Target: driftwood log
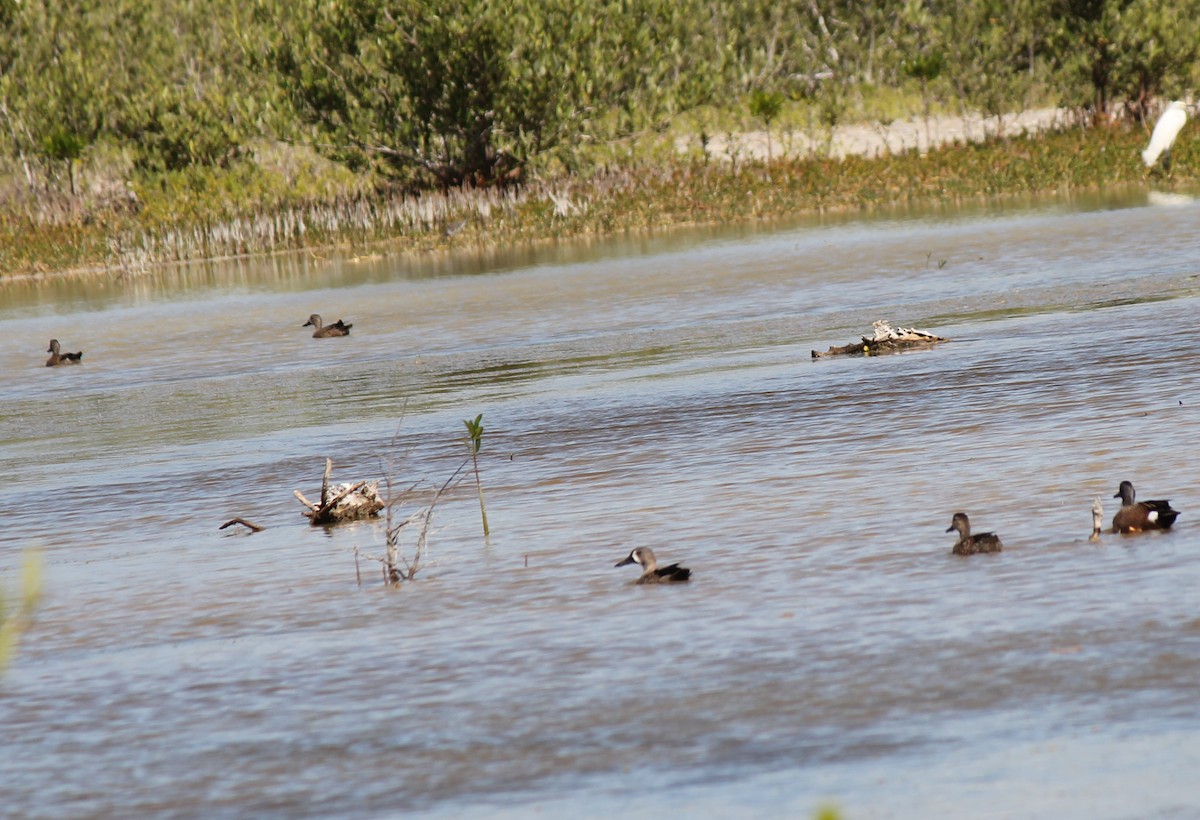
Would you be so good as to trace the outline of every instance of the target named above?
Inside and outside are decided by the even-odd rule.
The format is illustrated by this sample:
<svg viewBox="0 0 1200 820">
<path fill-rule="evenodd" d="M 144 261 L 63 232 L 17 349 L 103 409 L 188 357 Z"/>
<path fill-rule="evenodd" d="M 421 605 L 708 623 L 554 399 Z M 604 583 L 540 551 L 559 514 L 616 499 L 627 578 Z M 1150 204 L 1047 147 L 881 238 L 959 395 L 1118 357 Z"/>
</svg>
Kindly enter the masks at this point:
<svg viewBox="0 0 1200 820">
<path fill-rule="evenodd" d="M 301 513 L 309 518 L 312 525 L 325 525 L 375 516 L 384 508 L 385 504 L 379 496 L 377 481 L 362 481 L 352 484 L 330 485 L 332 461 L 327 458 L 322 484 L 320 503 L 314 503 L 308 499 L 298 490 L 294 490 L 294 496 L 307 508 Z"/>
<path fill-rule="evenodd" d="M 840 355 L 876 355 L 929 348 L 937 344 L 949 340 L 930 332 L 913 328 L 892 328 L 887 321 L 881 320 L 873 323 L 873 336 L 861 336 L 861 341 L 842 346 L 832 346 L 825 352 L 811 350 L 812 358 Z"/>
</svg>

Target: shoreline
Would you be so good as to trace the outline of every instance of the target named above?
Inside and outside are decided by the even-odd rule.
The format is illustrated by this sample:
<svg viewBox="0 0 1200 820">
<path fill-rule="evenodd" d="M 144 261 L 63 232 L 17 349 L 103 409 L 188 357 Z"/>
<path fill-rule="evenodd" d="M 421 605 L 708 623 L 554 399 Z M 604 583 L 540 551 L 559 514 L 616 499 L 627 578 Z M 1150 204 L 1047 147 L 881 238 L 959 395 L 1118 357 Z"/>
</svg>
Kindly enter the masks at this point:
<svg viewBox="0 0 1200 820">
<path fill-rule="evenodd" d="M 47 226 L 0 219 L 0 239 L 11 239 L 0 283 L 38 281 L 73 276 L 132 276 L 141 271 L 184 264 L 232 261 L 296 252 L 403 255 L 521 245 L 731 222 L 750 222 L 838 210 L 960 202 L 972 199 L 1149 184 L 1155 178 L 1145 171 L 1138 155 L 1145 139 L 1141 129 L 1126 125 L 1095 128 L 1070 127 L 1063 109 L 1036 109 L 995 121 L 977 117 L 932 117 L 927 137 L 924 119 L 846 126 L 834 132 L 833 156 L 819 156 L 796 140 L 779 148 L 766 163 L 766 132 L 743 132 L 737 149 L 714 162 L 724 144 L 710 139 L 707 156 L 699 153 L 696 136 L 674 139 L 686 151 L 663 160 L 642 160 L 584 176 L 548 178 L 514 189 L 457 190 L 411 195 L 387 194 L 282 205 L 274 209 L 251 202 L 216 204 L 251 210 L 242 216 L 146 224 L 133 215 Z M 1176 147 L 1174 170 L 1155 187 L 1195 185 L 1200 165 L 1195 139 L 1185 131 Z"/>
</svg>

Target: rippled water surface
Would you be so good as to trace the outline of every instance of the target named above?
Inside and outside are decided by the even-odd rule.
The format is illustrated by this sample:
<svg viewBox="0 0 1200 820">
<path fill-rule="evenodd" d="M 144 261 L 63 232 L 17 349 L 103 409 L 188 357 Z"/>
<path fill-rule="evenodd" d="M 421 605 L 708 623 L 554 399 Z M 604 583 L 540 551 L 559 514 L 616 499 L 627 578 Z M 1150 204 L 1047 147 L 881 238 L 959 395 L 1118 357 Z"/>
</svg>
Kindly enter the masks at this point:
<svg viewBox="0 0 1200 820">
<path fill-rule="evenodd" d="M 855 817 L 1200 817 L 1200 719 L 1194 690 L 1200 675 L 1200 479 L 1193 462 L 1199 435 L 1200 204 L 1141 193 L 944 213 L 834 219 L 483 256 L 271 259 L 136 276 L 11 283 L 0 289 L 1 585 L 13 589 L 23 548 L 43 549 L 47 592 L 16 660 L 0 683 L 0 816 L 283 815 L 806 816 L 828 801 Z M 463 420 L 484 413 L 480 467 L 492 533 L 483 539 L 473 483 L 461 483 L 439 503 L 417 580 L 392 589 L 353 550 L 382 553 L 382 525 L 309 528 L 291 491 L 317 495 L 325 456 L 339 481 L 393 475 L 397 490 L 417 484 L 405 516 L 454 472 L 465 456 Z M 1088 541 L 1094 497 L 1112 514 L 1120 479 L 1184 510 L 1173 532 Z M 880 318 L 932 329 L 954 340 L 931 351 L 886 357 L 811 360 L 810 350 L 848 343 Z M 693 569 L 690 585 L 637 588 L 633 567 L 612 567 L 636 545 Z M 956 558 L 945 530 L 957 509 L 1005 540 L 1001 555 Z M 350 338 L 314 341 L 300 325 L 312 311 L 354 323 Z M 49 337 L 85 354 L 81 367 L 43 368 Z M 259 535 L 216 528 L 234 515 L 267 526 Z"/>
</svg>

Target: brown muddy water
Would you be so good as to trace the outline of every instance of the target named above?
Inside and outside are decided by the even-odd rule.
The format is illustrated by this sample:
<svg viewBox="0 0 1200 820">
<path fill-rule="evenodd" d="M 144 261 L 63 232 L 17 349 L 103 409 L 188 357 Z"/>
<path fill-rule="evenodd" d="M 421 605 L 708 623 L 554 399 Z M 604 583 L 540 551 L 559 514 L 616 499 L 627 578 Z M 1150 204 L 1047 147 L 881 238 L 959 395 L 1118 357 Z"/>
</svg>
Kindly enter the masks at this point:
<svg viewBox="0 0 1200 820">
<path fill-rule="evenodd" d="M 11 283 L 0 289 L 1 585 L 11 590 L 23 548 L 43 549 L 47 590 L 32 628 L 0 685 L 0 815 L 17 817 L 224 816 L 805 816 L 832 802 L 848 817 L 1200 817 L 1200 611 L 1200 389 L 1200 203 L 1142 192 L 944 212 L 839 218 L 425 262 L 324 258 L 257 260 L 128 278 Z M 481 412 L 486 430 L 480 463 L 493 533 L 484 541 L 473 486 L 464 483 L 438 506 L 428 562 L 413 583 L 389 589 L 366 563 L 357 583 L 353 550 L 382 551 L 381 524 L 310 529 L 291 491 L 317 494 L 324 457 L 335 459 L 335 480 L 393 475 L 427 494 L 463 461 L 462 421 Z M 1173 532 L 1087 541 L 1095 496 L 1110 520 L 1120 479 L 1184 511 Z M 879 358 L 811 361 L 810 350 L 849 342 L 881 317 L 954 338 L 936 350 Z M 634 568 L 612 566 L 639 544 L 694 570 L 690 585 L 637 588 Z M 956 558 L 946 529 L 956 509 L 1004 539 L 1001 555 Z M 355 323 L 349 339 L 313 340 L 301 325 L 312 311 Z M 85 355 L 79 368 L 44 368 L 50 337 Z M 216 528 L 237 514 L 268 527 L 256 536 Z"/>
</svg>

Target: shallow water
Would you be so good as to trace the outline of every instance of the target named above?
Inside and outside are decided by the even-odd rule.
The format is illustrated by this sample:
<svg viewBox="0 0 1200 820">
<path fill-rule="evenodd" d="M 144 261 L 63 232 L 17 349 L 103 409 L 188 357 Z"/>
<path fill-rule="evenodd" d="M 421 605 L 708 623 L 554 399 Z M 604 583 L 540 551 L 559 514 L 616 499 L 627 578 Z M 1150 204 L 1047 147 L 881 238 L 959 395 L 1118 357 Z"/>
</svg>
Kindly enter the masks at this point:
<svg viewBox="0 0 1200 820">
<path fill-rule="evenodd" d="M 1193 686 L 1199 676 L 1200 482 L 1190 460 L 1199 435 L 1197 202 L 1127 193 L 942 212 L 835 218 L 480 256 L 453 254 L 421 262 L 336 257 L 238 262 L 137 277 L 11 284 L 0 290 L 0 446 L 5 482 L 0 582 L 12 588 L 22 548 L 43 548 L 47 591 L 34 626 L 0 685 L 0 813 L 14 816 L 439 814 L 517 816 L 804 815 L 830 800 L 852 817 L 1200 817 L 1200 727 Z M 357 583 L 353 550 L 382 552 L 381 525 L 308 528 L 291 490 L 318 493 L 324 457 L 335 459 L 335 480 L 395 475 L 397 488 L 420 482 L 408 513 L 463 462 L 462 420 L 485 414 L 480 464 L 493 533 L 484 541 L 473 484 L 463 483 L 437 507 L 428 560 L 413 583 L 388 589 L 365 560 Z M 1092 498 L 1110 499 L 1122 478 L 1184 510 L 1173 532 L 1088 541 Z M 954 340 L 930 351 L 888 357 L 810 360 L 810 350 L 850 342 L 877 318 L 933 329 Z M 612 566 L 638 544 L 692 567 L 693 583 L 673 588 L 633 587 L 636 570 Z M 945 529 L 956 509 L 1004 538 L 1002 555 L 955 558 Z M 349 339 L 313 340 L 300 325 L 311 311 L 355 323 Z M 79 368 L 42 368 L 49 337 L 86 354 Z M 255 536 L 216 527 L 235 514 L 268 526 Z"/>
</svg>

